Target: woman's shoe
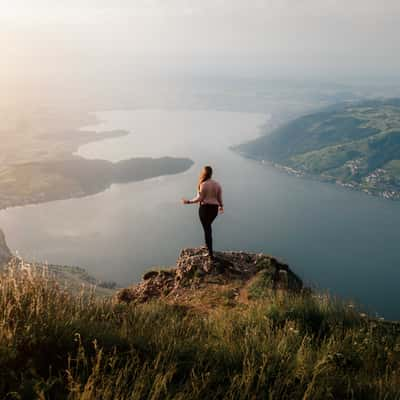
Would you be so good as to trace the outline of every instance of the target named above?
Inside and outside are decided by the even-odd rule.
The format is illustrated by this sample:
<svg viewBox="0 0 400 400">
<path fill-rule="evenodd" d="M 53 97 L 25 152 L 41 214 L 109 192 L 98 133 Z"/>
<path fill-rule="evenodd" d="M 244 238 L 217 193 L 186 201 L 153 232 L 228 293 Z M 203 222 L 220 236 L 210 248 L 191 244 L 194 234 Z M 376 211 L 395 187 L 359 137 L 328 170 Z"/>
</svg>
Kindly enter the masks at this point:
<svg viewBox="0 0 400 400">
<path fill-rule="evenodd" d="M 204 257 L 206 257 L 209 255 L 208 248 L 206 246 L 203 246 L 199 247 L 200 252 L 201 251 L 200 255 Z"/>
</svg>

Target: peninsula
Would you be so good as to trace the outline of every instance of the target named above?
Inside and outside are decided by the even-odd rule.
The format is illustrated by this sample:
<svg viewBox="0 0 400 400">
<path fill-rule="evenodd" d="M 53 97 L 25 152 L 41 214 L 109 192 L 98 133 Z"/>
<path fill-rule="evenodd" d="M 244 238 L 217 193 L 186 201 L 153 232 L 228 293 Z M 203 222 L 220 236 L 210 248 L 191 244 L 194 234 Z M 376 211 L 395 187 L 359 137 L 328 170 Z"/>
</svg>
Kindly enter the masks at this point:
<svg viewBox="0 0 400 400">
<path fill-rule="evenodd" d="M 246 156 L 271 163 L 289 173 L 299 176 L 316 177 L 324 181 L 332 182 L 348 188 L 389 199 L 400 199 L 400 99 L 382 99 L 338 104 L 296 119 L 253 141 L 238 146 L 234 149 Z"/>
<path fill-rule="evenodd" d="M 151 158 L 134 158 L 114 163 L 104 160 L 89 160 L 73 154 L 80 145 L 90 142 L 127 135 L 129 132 L 121 130 L 98 132 L 80 129 L 83 126 L 100 122 L 91 114 L 69 110 L 25 110 L 22 114 L 10 109 L 1 109 L 0 114 L 2 121 L 0 128 L 0 136 L 2 140 L 2 152 L 0 156 L 0 209 L 10 207 L 85 196 L 101 192 L 114 183 L 126 183 L 164 175 L 177 174 L 190 168 L 193 163 L 190 159 L 165 157 L 155 159 Z"/>
</svg>

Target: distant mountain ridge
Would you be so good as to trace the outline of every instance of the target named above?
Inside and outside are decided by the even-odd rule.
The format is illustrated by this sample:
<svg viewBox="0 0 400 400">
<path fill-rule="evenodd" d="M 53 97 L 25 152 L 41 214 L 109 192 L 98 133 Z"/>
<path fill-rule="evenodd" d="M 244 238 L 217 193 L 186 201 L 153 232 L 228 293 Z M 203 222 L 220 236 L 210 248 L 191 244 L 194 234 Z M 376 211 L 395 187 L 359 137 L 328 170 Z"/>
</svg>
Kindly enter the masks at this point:
<svg viewBox="0 0 400 400">
<path fill-rule="evenodd" d="M 234 148 L 246 156 L 262 160 L 270 161 L 297 175 L 308 175 L 317 176 L 324 180 L 334 182 L 350 188 L 358 189 L 368 193 L 394 199 L 400 199 L 400 99 L 371 100 L 333 105 L 317 112 L 300 117 L 276 129 L 271 133 L 255 140 L 238 146 Z"/>
</svg>

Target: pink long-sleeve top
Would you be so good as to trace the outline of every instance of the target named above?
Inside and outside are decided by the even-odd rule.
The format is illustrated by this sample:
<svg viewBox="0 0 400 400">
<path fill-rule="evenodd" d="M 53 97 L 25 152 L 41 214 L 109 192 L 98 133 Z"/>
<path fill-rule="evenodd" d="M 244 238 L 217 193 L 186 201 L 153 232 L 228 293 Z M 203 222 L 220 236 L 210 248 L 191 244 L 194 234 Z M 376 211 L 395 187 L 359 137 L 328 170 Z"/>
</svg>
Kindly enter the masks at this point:
<svg viewBox="0 0 400 400">
<path fill-rule="evenodd" d="M 222 194 L 222 189 L 220 184 L 216 181 L 212 179 L 208 179 L 207 181 L 203 182 L 200 186 L 200 190 L 197 195 L 194 199 L 190 200 L 191 203 L 210 204 L 217 205 L 223 207 Z"/>
</svg>

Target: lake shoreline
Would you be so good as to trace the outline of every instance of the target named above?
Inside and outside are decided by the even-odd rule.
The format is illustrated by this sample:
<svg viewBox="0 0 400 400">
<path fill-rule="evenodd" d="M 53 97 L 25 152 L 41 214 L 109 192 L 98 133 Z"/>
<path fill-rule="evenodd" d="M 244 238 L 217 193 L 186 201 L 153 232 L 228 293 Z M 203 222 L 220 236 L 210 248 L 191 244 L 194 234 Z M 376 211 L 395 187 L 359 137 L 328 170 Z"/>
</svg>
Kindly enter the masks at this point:
<svg viewBox="0 0 400 400">
<path fill-rule="evenodd" d="M 277 163 L 273 161 L 255 157 L 248 153 L 239 150 L 235 147 L 231 147 L 231 150 L 242 157 L 258 162 L 261 164 L 268 165 L 291 176 L 295 176 L 295 177 L 324 183 L 328 183 L 351 191 L 360 192 L 366 195 L 373 197 L 397 202 L 400 201 L 400 192 L 384 191 L 366 189 L 355 182 L 350 183 L 346 183 L 337 179 L 334 177 L 315 174 L 311 174 L 284 164 Z"/>
</svg>

